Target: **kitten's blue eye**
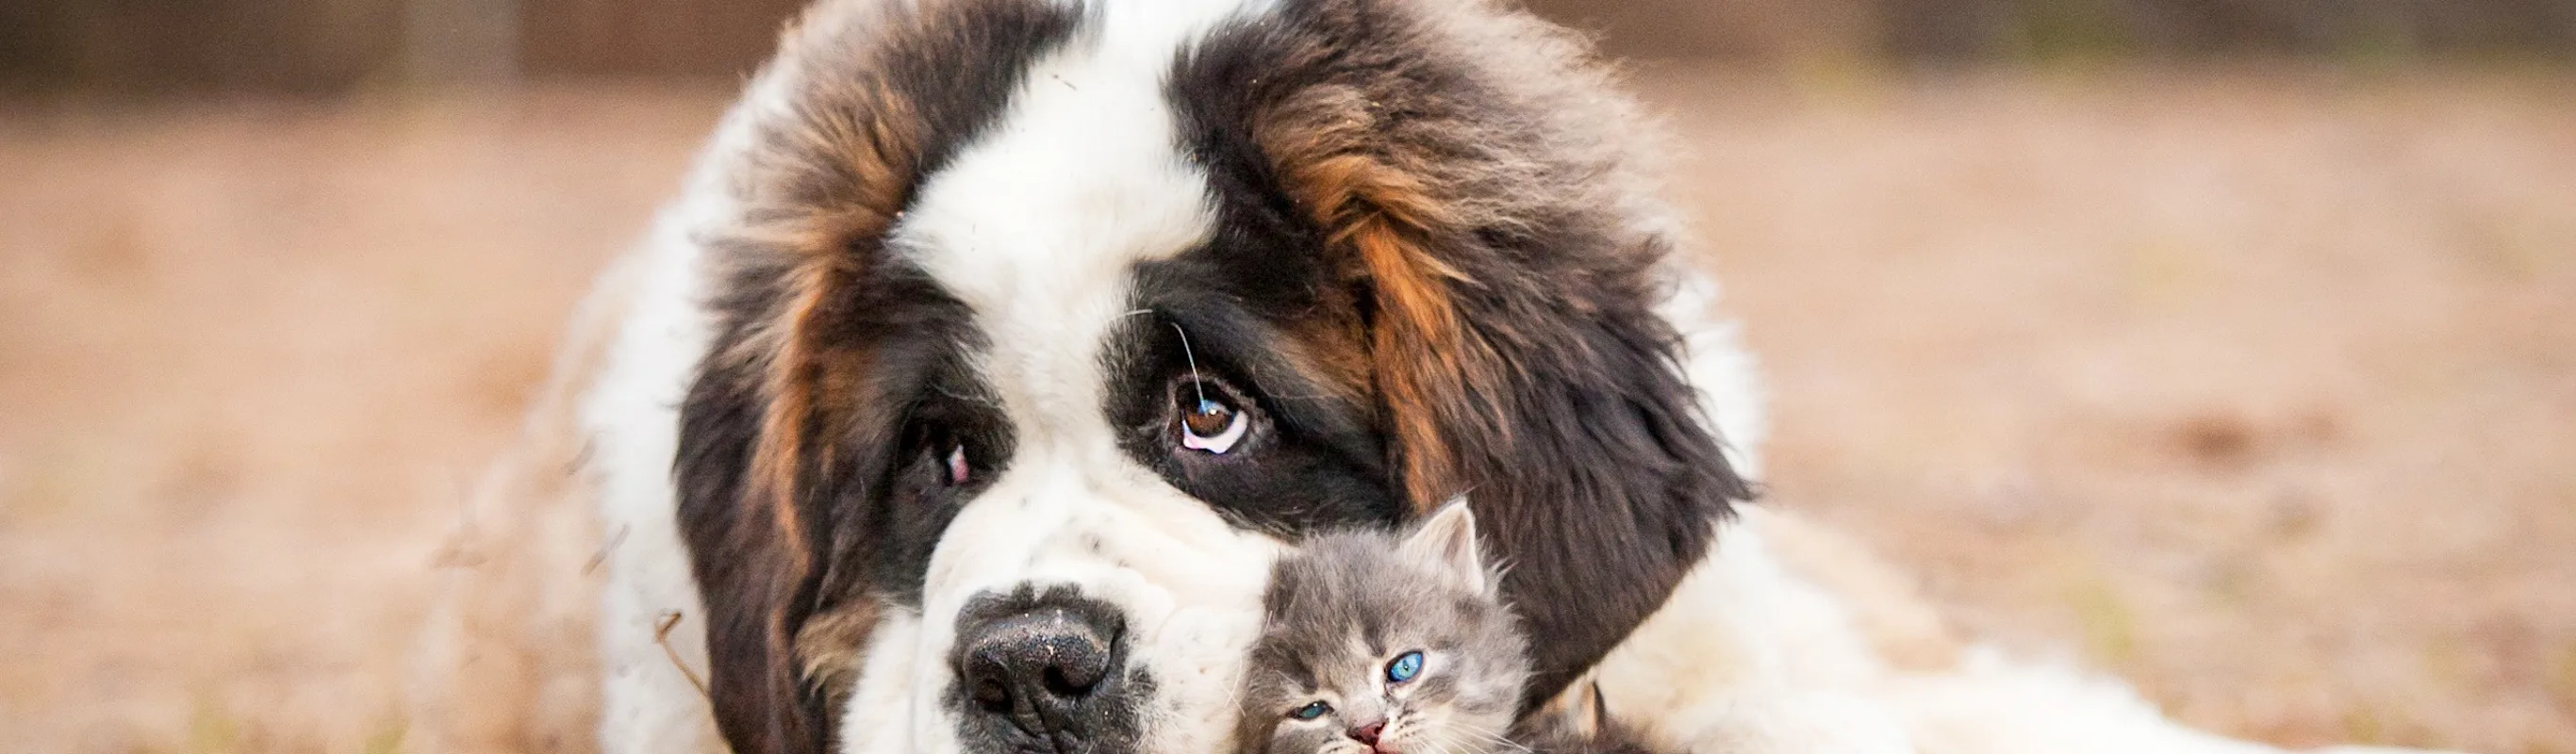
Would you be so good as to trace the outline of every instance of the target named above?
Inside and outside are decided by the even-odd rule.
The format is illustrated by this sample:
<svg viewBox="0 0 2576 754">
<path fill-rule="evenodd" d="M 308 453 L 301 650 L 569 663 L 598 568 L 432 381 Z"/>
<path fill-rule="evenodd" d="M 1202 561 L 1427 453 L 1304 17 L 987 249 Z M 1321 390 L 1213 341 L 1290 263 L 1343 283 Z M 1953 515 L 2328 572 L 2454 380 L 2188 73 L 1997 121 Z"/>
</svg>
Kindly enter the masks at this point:
<svg viewBox="0 0 2576 754">
<path fill-rule="evenodd" d="M 1420 651 L 1412 651 L 1398 657 L 1386 667 L 1386 677 L 1391 682 L 1400 683 L 1408 681 L 1417 676 L 1422 668 L 1424 657 Z"/>
<path fill-rule="evenodd" d="M 1320 701 L 1316 701 L 1290 712 L 1291 717 L 1301 720 L 1312 720 L 1321 716 L 1330 710 L 1329 706 Z"/>
</svg>

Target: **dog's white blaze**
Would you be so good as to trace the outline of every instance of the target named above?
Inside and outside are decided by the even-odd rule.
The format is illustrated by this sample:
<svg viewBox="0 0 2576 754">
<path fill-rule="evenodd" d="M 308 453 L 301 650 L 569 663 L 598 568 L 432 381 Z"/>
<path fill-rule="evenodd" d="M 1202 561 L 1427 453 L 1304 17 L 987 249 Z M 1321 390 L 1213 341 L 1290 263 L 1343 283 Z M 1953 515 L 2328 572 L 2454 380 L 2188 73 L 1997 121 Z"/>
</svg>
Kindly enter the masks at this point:
<svg viewBox="0 0 2576 754">
<path fill-rule="evenodd" d="M 1216 221 L 1205 176 L 1184 157 L 1163 83 L 1181 50 L 1226 17 L 1258 9 L 1225 3 L 1137 2 L 1097 6 L 1071 40 L 1033 66 L 995 127 L 928 180 L 892 234 L 893 248 L 973 309 L 976 325 L 990 343 L 975 365 L 997 394 L 1016 438 L 1012 456 L 992 485 L 953 520 L 930 561 L 921 614 L 894 617 L 873 644 L 840 735 L 849 751 L 912 754 L 958 751 L 957 724 L 942 702 L 955 680 L 949 661 L 957 613 L 975 594 L 1065 584 L 1120 608 L 1131 665 L 1150 673 L 1157 692 L 1139 712 L 1140 739 L 1150 751 L 1179 754 L 1217 749 L 1233 722 L 1229 707 L 1244 652 L 1258 626 L 1258 600 L 1277 542 L 1231 528 L 1202 502 L 1182 494 L 1122 453 L 1106 416 L 1108 336 L 1128 317 L 1133 265 L 1183 252 L 1207 239 Z"/>
</svg>

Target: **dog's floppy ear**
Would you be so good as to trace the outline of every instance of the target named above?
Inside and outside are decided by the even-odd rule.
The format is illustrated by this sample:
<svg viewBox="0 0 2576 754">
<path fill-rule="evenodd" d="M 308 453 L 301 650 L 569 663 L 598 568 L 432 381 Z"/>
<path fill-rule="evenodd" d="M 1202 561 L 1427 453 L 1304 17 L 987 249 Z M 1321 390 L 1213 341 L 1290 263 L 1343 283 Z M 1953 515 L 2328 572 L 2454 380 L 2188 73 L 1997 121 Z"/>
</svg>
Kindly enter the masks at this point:
<svg viewBox="0 0 2576 754">
<path fill-rule="evenodd" d="M 1751 492 L 1726 459 L 1680 363 L 1680 335 L 1652 307 L 1666 296 L 1663 262 L 1672 242 L 1621 183 L 1624 166 L 1547 113 L 1596 105 L 1550 101 L 1546 93 L 1514 92 L 1508 75 L 1475 68 L 1483 58 L 1459 56 L 1429 21 L 1372 22 L 1382 6 L 1324 1 L 1304 27 L 1238 39 L 1271 63 L 1238 92 L 1249 102 L 1251 133 L 1283 195 L 1316 227 L 1325 254 L 1359 303 L 1370 374 L 1392 458 L 1416 514 L 1471 488 L 1474 514 L 1504 572 L 1500 589 L 1534 635 L 1534 672 L 1523 710 L 1555 695 L 1655 611 L 1708 548 L 1716 520 Z M 1597 98 L 1598 83 L 1572 89 Z"/>
<path fill-rule="evenodd" d="M 1658 298 L 1653 269 L 1665 250 L 1659 238 L 1619 238 L 1600 226 L 1541 222 L 1508 228 L 1480 227 L 1427 193 L 1426 184 L 1377 161 L 1344 159 L 1308 180 L 1353 181 L 1333 195 L 1326 221 L 1375 315 L 1370 329 L 1371 363 L 1397 467 L 1417 512 L 1464 489 L 1504 571 L 1502 594 L 1538 637 L 1526 707 L 1552 696 L 1598 660 L 1657 609 L 1709 546 L 1714 523 L 1751 490 L 1728 462 L 1679 363 L 1679 335 L 1649 305 Z"/>
<path fill-rule="evenodd" d="M 719 730 L 737 754 L 802 754 L 824 750 L 835 695 L 846 689 L 845 669 L 875 615 L 863 549 L 879 520 L 867 500 L 898 406 L 876 369 L 885 357 L 863 334 L 895 274 L 883 265 L 882 241 L 920 181 L 1001 110 L 1031 62 L 1070 35 L 1079 11 L 1039 0 L 972 3 L 819 5 L 781 39 L 781 52 L 752 89 L 791 91 L 785 106 L 737 108 L 751 134 L 735 153 L 710 154 L 729 168 L 718 188 L 739 212 L 725 227 L 693 228 L 692 241 L 704 245 L 713 283 L 707 302 L 717 333 L 681 409 L 676 465 L 679 523 L 706 612 L 710 695 Z"/>
<path fill-rule="evenodd" d="M 709 694 L 719 728 L 733 751 L 809 754 L 823 750 L 824 711 L 799 677 L 793 642 L 808 613 L 816 584 L 815 535 L 789 479 L 760 479 L 754 465 L 758 458 L 766 399 L 757 379 L 736 366 L 709 363 L 683 403 L 677 464 L 680 530 L 689 550 L 706 618 Z"/>
<path fill-rule="evenodd" d="M 1585 290 L 1583 285 L 1508 279 L 1533 271 L 1488 268 L 1445 286 L 1443 294 L 1393 306 L 1446 307 L 1444 315 L 1381 317 L 1378 362 L 1382 384 L 1428 387 L 1384 392 L 1399 457 L 1418 505 L 1432 495 L 1471 487 L 1476 520 L 1505 569 L 1500 590 L 1534 636 L 1532 681 L 1524 698 L 1525 710 L 1556 694 L 1648 618 L 1708 550 L 1717 520 L 1751 492 L 1727 461 L 1675 356 L 1677 335 L 1644 305 L 1652 294 L 1641 286 Z"/>
</svg>

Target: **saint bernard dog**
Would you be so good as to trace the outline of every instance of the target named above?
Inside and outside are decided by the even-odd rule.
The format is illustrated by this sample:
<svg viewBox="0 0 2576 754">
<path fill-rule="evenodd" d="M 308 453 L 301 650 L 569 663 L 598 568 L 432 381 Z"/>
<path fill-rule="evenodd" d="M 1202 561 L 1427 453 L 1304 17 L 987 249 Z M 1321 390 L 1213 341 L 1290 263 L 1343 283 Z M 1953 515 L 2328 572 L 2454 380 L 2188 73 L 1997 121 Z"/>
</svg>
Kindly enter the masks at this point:
<svg viewBox="0 0 2576 754">
<path fill-rule="evenodd" d="M 1733 329 L 1705 314 L 1715 296 L 1657 183 L 1669 149 L 1577 37 L 1485 0 L 828 0 L 804 14 L 720 125 L 684 190 L 612 285 L 618 324 L 579 409 L 605 538 L 600 745 L 608 753 L 1219 754 L 1235 750 L 1229 713 L 1270 561 L 1310 531 L 1398 526 L 1464 494 L 1507 570 L 1502 589 L 1535 640 L 1524 709 L 1540 710 L 1574 686 L 1597 687 L 1611 712 L 1674 751 L 2267 751 L 2176 727 L 2120 686 L 1948 645 L 1921 609 L 1853 572 L 1829 540 L 1751 505 L 1761 407 Z"/>
</svg>

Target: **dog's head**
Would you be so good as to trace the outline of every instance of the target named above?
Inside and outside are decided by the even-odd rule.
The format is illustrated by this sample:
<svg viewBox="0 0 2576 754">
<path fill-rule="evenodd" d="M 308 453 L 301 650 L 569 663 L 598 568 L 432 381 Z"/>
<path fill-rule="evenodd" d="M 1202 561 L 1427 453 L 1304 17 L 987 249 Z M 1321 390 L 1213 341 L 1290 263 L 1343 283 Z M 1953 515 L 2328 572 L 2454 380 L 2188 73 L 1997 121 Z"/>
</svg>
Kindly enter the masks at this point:
<svg viewBox="0 0 2576 754">
<path fill-rule="evenodd" d="M 1538 641 L 1528 705 L 1554 694 L 1648 616 L 1707 547 L 1712 520 L 1743 494 L 1675 361 L 1676 332 L 1653 311 L 1670 233 L 1639 169 L 1633 113 L 1580 58 L 1583 46 L 1537 21 L 1469 1 L 856 0 L 817 7 L 793 30 L 712 148 L 698 206 L 715 207 L 698 231 L 716 337 L 681 408 L 680 521 L 707 612 L 714 712 L 736 751 L 1201 753 L 1226 747 L 1229 703 L 1271 556 L 1304 531 L 1398 524 L 1467 489 L 1506 575 L 1502 588 Z"/>
</svg>

